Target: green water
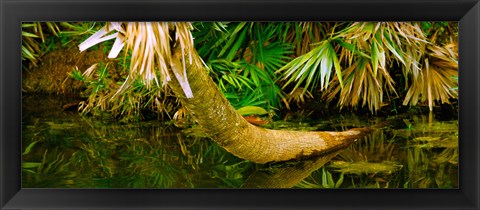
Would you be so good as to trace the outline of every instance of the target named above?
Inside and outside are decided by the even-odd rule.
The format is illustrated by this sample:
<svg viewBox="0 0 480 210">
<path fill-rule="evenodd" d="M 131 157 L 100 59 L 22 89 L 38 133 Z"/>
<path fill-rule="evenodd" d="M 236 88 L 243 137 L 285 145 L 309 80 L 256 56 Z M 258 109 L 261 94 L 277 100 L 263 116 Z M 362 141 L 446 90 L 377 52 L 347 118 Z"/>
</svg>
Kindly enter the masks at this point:
<svg viewBox="0 0 480 210">
<path fill-rule="evenodd" d="M 178 129 L 170 122 L 151 121 L 135 123 L 121 123 L 114 120 L 100 120 L 81 116 L 74 111 L 63 111 L 60 106 L 69 100 L 54 97 L 33 95 L 23 97 L 22 166 L 22 187 L 27 188 L 238 188 L 244 186 L 271 186 L 255 184 L 263 178 L 273 180 L 264 174 L 275 176 L 276 171 L 286 171 L 293 174 L 303 170 L 309 170 L 307 162 L 295 161 L 284 163 L 259 165 L 238 158 L 230 154 L 207 138 L 203 138 L 195 129 Z M 392 125 L 375 132 L 341 151 L 325 164 L 316 165 L 313 171 L 308 171 L 308 176 L 299 180 L 292 186 L 296 188 L 458 188 L 458 121 L 453 117 L 442 117 L 427 113 L 423 115 L 401 115 L 388 117 Z M 319 120 L 292 118 L 287 121 L 277 120 L 270 126 L 275 129 L 310 130 L 333 130 L 338 131 L 356 127 L 369 126 L 386 119 L 358 116 L 351 114 L 342 114 Z M 294 168 L 295 173 L 284 169 L 288 167 Z M 259 172 L 266 172 L 261 176 L 257 176 Z M 252 180 L 257 180 L 254 184 L 248 182 Z"/>
</svg>

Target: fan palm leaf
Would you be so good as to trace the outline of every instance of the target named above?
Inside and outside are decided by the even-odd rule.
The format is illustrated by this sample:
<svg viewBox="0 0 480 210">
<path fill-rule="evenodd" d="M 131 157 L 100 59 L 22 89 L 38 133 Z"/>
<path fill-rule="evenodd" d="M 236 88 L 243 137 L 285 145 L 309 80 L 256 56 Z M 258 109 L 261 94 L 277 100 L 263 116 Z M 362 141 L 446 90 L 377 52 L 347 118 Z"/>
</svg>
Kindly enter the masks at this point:
<svg viewBox="0 0 480 210">
<path fill-rule="evenodd" d="M 333 78 L 331 87 L 323 94 L 327 101 L 333 101 L 339 95 L 338 104 L 340 108 L 347 106 L 356 107 L 359 103 L 363 106 L 368 106 L 369 110 L 374 111 L 379 110 L 384 99 L 384 92 L 391 92 L 396 93 L 393 85 L 394 81 L 386 71 L 382 71 L 378 74 L 374 73 L 372 65 L 366 58 L 360 58 L 352 65 L 342 71 L 342 76 L 344 79 L 344 87 L 342 88 L 338 84 L 338 78 Z"/>
<path fill-rule="evenodd" d="M 281 31 L 285 31 L 282 35 L 282 40 L 287 43 L 292 43 L 295 47 L 295 55 L 298 56 L 302 55 L 312 50 L 312 44 L 317 43 L 324 39 L 326 36 L 327 31 L 331 28 L 330 24 L 326 23 L 316 22 L 296 22 L 292 23 L 286 23 Z"/>
<path fill-rule="evenodd" d="M 427 42 L 419 24 L 415 23 L 399 22 L 380 22 L 376 23 L 372 22 L 356 22 L 338 33 L 335 37 L 342 38 L 345 42 L 355 46 L 348 46 L 342 45 L 343 48 L 340 53 L 345 57 L 350 65 L 357 54 L 365 58 L 364 52 L 368 54 L 375 75 L 379 68 L 385 70 L 388 64 L 390 64 L 394 61 L 402 65 L 405 79 L 410 77 L 408 75 L 413 74 L 414 78 L 418 76 L 420 70 L 419 63 L 421 58 L 426 52 L 426 48 Z M 355 53 L 359 51 L 361 53 Z"/>
<path fill-rule="evenodd" d="M 195 23 L 196 27 L 206 32 L 193 31 L 196 36 L 196 45 L 200 55 L 208 58 L 208 65 L 213 67 L 211 73 L 222 90 L 233 93 L 230 95 L 235 95 L 235 91 L 245 91 L 251 94 L 258 94 L 261 92 L 262 97 L 253 97 L 263 100 L 269 106 L 276 106 L 280 104 L 280 100 L 283 96 L 276 83 L 276 76 L 275 71 L 289 61 L 293 52 L 293 48 L 291 44 L 282 41 L 285 34 L 283 30 L 289 24 L 281 22 L 277 23 L 269 22 L 253 23 L 255 22 L 234 22 L 230 23 L 212 24 L 214 23 Z M 227 72 L 218 64 L 228 62 L 237 66 L 234 74 L 229 73 L 220 77 L 217 75 Z M 240 82 L 241 86 L 237 85 L 232 85 L 235 77 L 239 81 L 245 79 L 249 82 Z M 253 87 L 260 91 L 251 91 Z M 231 82 L 224 80 L 229 78 Z M 251 87 L 247 85 L 251 83 Z"/>
<path fill-rule="evenodd" d="M 109 58 L 117 57 L 118 54 L 125 45 L 125 53 L 131 52 L 131 61 L 128 76 L 113 98 L 117 96 L 128 88 L 138 79 L 145 83 L 148 89 L 153 82 L 157 86 L 167 84 L 171 77 L 168 70 L 171 69 L 180 83 L 185 93 L 186 97 L 193 97 L 186 76 L 186 62 L 192 63 L 191 55 L 195 53 L 193 43 L 193 38 L 190 32 L 193 29 L 191 23 L 181 22 L 133 22 L 123 23 L 111 22 L 97 32 L 78 46 L 81 51 L 99 43 L 111 39 L 116 39 L 114 44 L 109 54 Z M 172 42 L 174 47 L 179 48 L 181 53 L 173 55 Z M 171 37 L 170 32 L 175 32 L 175 37 Z M 158 82 L 161 77 L 162 83 Z"/>
<path fill-rule="evenodd" d="M 339 94 L 339 106 L 355 106 L 361 103 L 363 107 L 367 105 L 372 112 L 378 110 L 384 99 L 384 94 L 397 94 L 394 87 L 394 82 L 390 73 L 392 67 L 395 63 L 402 68 L 407 88 L 409 85 L 409 78 L 417 78 L 421 71 L 421 60 L 427 52 L 426 48 L 429 43 L 423 33 L 419 24 L 403 22 L 354 22 L 336 31 L 337 23 L 329 30 L 328 35 L 325 39 L 314 45 L 313 49 L 291 61 L 278 71 L 281 75 L 281 79 L 286 81 L 283 88 L 294 83 L 293 91 L 300 87 L 310 91 L 318 90 L 325 91 L 324 95 L 330 100 L 335 99 L 335 94 Z M 334 84 L 333 88 L 329 88 L 330 83 Z M 349 96 L 351 90 L 354 96 Z M 333 69 L 336 73 L 331 76 Z M 342 90 L 343 86 L 347 89 Z"/>
<path fill-rule="evenodd" d="M 433 45 L 429 45 L 427 48 L 428 54 L 424 60 L 424 64 L 418 77 L 413 79 L 414 81 L 408 90 L 404 100 L 403 105 L 415 105 L 419 102 L 427 102 L 430 110 L 433 110 L 434 101 L 438 100 L 442 103 L 450 103 L 449 99 L 453 98 L 454 99 L 458 98 L 458 80 L 454 78 L 458 77 L 458 50 L 456 43 L 452 42 L 443 47 Z"/>
<path fill-rule="evenodd" d="M 286 81 L 283 87 L 284 88 L 293 82 L 296 83 L 292 91 L 295 91 L 298 87 L 305 82 L 303 91 L 314 91 L 319 86 L 321 91 L 328 87 L 331 76 L 332 69 L 335 69 L 338 78 L 342 87 L 343 85 L 341 78 L 341 66 L 332 43 L 328 40 L 320 42 L 314 49 L 307 53 L 294 59 L 278 70 L 277 73 L 281 73 L 281 79 Z"/>
</svg>

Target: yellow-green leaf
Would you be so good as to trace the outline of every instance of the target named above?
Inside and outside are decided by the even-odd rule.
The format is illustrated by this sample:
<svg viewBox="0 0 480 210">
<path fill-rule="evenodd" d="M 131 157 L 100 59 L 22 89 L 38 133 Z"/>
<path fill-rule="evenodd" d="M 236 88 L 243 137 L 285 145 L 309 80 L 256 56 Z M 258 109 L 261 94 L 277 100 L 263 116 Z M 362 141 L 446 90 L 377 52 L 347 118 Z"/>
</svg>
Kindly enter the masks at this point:
<svg viewBox="0 0 480 210">
<path fill-rule="evenodd" d="M 343 87 L 342 71 L 338 58 L 334 49 L 332 45 L 330 43 L 329 45 L 330 57 L 332 58 L 336 74 L 341 87 L 343 89 L 344 85 Z"/>
<path fill-rule="evenodd" d="M 371 46 L 371 58 L 373 70 L 375 77 L 377 74 L 379 59 L 379 52 L 376 41 L 374 40 L 373 39 Z"/>
<path fill-rule="evenodd" d="M 36 162 L 22 162 L 22 168 L 26 169 L 29 168 L 36 168 L 42 165 L 40 164 L 42 163 Z"/>
<path fill-rule="evenodd" d="M 23 155 L 29 154 L 31 150 L 35 145 L 35 144 L 39 142 L 40 141 L 34 141 L 32 142 L 27 146 L 25 150 L 22 154 Z"/>
<path fill-rule="evenodd" d="M 250 114 L 261 115 L 268 114 L 268 111 L 261 107 L 255 106 L 247 106 L 240 108 L 236 111 L 240 114 L 243 115 L 252 115 Z"/>
<path fill-rule="evenodd" d="M 22 36 L 29 37 L 38 38 L 39 36 L 35 34 L 30 33 L 25 31 L 22 31 Z"/>
</svg>

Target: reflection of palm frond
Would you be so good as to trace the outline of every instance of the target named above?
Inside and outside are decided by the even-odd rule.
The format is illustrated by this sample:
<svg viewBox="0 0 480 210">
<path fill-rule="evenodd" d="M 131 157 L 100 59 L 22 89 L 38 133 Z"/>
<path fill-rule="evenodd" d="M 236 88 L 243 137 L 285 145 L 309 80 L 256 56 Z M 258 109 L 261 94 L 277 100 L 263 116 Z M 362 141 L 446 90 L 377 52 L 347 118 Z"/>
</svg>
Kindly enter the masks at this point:
<svg viewBox="0 0 480 210">
<path fill-rule="evenodd" d="M 75 173 L 70 170 L 71 164 L 66 157 L 64 153 L 58 151 L 58 148 L 57 148 L 50 152 L 46 149 L 43 154 L 41 162 L 22 162 L 22 171 L 27 173 L 22 176 L 23 182 L 21 187 L 53 187 L 51 186 L 60 187 L 68 187 L 74 182 L 71 178 L 75 176 Z"/>
<path fill-rule="evenodd" d="M 336 159 L 345 161 L 350 162 L 371 162 L 394 161 L 396 158 L 393 153 L 395 149 L 395 145 L 393 141 L 389 141 L 387 136 L 385 132 L 381 130 L 373 132 L 371 136 L 368 136 L 363 139 L 358 141 L 356 144 L 352 145 L 339 154 Z"/>
</svg>

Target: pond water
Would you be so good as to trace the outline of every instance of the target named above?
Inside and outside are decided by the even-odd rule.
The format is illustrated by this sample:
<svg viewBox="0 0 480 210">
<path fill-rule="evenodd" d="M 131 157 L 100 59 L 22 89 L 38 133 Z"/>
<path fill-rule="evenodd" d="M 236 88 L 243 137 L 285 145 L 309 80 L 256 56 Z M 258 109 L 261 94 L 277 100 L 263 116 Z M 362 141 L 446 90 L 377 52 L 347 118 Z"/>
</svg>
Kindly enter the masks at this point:
<svg viewBox="0 0 480 210">
<path fill-rule="evenodd" d="M 323 157 L 272 164 L 255 164 L 233 156 L 209 139 L 199 135 L 196 129 L 179 129 L 169 122 L 151 121 L 132 123 L 124 123 L 81 116 L 75 111 L 62 111 L 61 106 L 69 100 L 52 96 L 38 95 L 23 96 L 22 129 L 22 188 L 238 188 L 242 187 L 253 188 L 287 187 L 300 188 L 458 188 L 458 121 L 453 113 L 450 118 L 427 113 L 423 115 L 402 115 L 392 116 L 387 119 L 343 114 L 332 116 L 319 120 L 290 118 L 288 121 L 278 120 L 268 126 L 274 129 L 311 130 L 326 130 L 339 131 L 357 127 L 369 126 L 385 120 L 392 121 L 389 126 L 378 130 L 345 149 Z"/>
</svg>

